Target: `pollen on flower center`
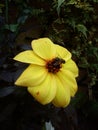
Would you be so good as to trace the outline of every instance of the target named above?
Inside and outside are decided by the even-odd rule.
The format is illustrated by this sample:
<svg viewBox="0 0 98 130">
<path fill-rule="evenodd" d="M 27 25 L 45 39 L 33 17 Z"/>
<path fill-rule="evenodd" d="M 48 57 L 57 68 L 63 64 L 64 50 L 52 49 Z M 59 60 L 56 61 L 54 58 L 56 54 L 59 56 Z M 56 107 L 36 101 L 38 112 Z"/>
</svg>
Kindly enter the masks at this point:
<svg viewBox="0 0 98 130">
<path fill-rule="evenodd" d="M 51 60 L 46 63 L 46 67 L 48 70 L 48 72 L 55 73 L 57 73 L 60 69 L 62 66 L 62 64 L 66 63 L 64 62 L 66 61 L 60 58 L 57 57 Z"/>
</svg>

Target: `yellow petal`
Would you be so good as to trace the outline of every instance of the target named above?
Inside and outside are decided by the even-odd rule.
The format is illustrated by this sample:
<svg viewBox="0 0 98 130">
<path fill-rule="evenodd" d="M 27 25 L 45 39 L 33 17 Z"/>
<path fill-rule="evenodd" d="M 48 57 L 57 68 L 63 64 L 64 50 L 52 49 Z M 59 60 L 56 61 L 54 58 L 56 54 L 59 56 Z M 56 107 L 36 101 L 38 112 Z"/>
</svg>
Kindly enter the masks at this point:
<svg viewBox="0 0 98 130">
<path fill-rule="evenodd" d="M 33 40 L 31 44 L 32 44 L 32 47 L 35 53 L 42 58 L 46 60 L 47 60 L 51 59 L 55 57 L 56 51 L 54 47 L 54 45 L 50 39 L 46 38 L 39 38 L 41 39 Z"/>
<path fill-rule="evenodd" d="M 15 60 L 26 63 L 34 64 L 41 65 L 45 65 L 45 61 L 43 60 L 39 57 L 31 50 L 27 50 L 27 51 L 22 52 L 15 56 L 14 59 Z"/>
<path fill-rule="evenodd" d="M 64 64 L 63 63 L 62 72 L 64 68 L 65 69 L 70 71 L 75 75 L 73 76 L 77 77 L 79 72 L 78 73 L 78 68 L 75 62 L 71 59 L 69 60 Z"/>
<path fill-rule="evenodd" d="M 68 87 L 65 87 L 63 83 L 58 79 L 58 76 L 56 79 L 57 86 L 57 90 L 56 95 L 52 102 L 55 106 L 60 107 L 65 107 L 69 104 L 70 100 L 70 91 Z"/>
<path fill-rule="evenodd" d="M 71 57 L 71 53 L 65 48 L 58 45 L 55 45 L 57 53 L 57 57 L 60 57 L 65 59 L 65 61 L 69 60 Z"/>
<path fill-rule="evenodd" d="M 29 65 L 29 67 L 27 67 L 27 68 L 20 76 L 16 81 L 15 84 L 21 86 L 28 87 L 37 85 L 41 83 L 42 83 L 45 78 L 47 74 L 47 73 L 46 69 L 42 66 L 34 65 Z"/>
<path fill-rule="evenodd" d="M 65 87 L 67 87 L 70 91 L 71 96 L 74 96 L 77 91 L 77 83 L 73 74 L 73 73 L 67 70 L 62 70 L 58 72 L 57 75 L 58 77 Z"/>
<path fill-rule="evenodd" d="M 39 102 L 44 105 L 50 103 L 53 99 L 55 97 L 56 91 L 56 86 L 55 77 L 52 75 L 48 74 L 45 80 L 40 84 L 34 87 L 28 87 L 28 90 L 31 95 Z"/>
</svg>

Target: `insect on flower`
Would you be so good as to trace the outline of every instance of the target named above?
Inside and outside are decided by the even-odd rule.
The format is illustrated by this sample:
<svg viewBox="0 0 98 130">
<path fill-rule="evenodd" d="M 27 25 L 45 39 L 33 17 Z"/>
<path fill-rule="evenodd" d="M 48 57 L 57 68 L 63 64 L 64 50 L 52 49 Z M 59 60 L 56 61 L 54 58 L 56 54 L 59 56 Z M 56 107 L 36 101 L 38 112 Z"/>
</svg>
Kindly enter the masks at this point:
<svg viewBox="0 0 98 130">
<path fill-rule="evenodd" d="M 65 60 L 61 58 L 57 57 L 54 59 L 54 66 L 58 66 L 63 63 L 64 64 L 65 64 Z"/>
<path fill-rule="evenodd" d="M 48 70 L 48 72 L 54 73 L 54 74 L 58 72 L 60 69 L 61 67 L 62 69 L 62 64 L 65 64 L 65 60 L 61 58 L 57 57 L 56 57 L 51 60 L 47 61 L 46 67 Z"/>
</svg>

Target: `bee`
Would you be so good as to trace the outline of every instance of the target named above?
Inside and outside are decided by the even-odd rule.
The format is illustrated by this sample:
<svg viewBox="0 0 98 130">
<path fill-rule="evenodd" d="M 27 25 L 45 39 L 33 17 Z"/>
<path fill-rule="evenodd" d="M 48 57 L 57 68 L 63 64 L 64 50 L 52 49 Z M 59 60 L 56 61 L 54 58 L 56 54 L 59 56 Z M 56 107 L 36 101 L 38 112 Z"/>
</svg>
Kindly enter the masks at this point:
<svg viewBox="0 0 98 130">
<path fill-rule="evenodd" d="M 60 66 L 60 65 L 65 63 L 65 60 L 61 58 L 57 57 L 56 57 L 53 62 L 53 66 L 56 66 L 54 67 L 59 66 Z"/>
<path fill-rule="evenodd" d="M 48 68 L 48 72 L 57 73 L 60 69 L 62 66 L 63 63 L 64 65 L 65 61 L 65 60 L 61 58 L 57 57 L 56 56 L 53 60 L 52 58 L 52 61 L 49 61 L 46 65 L 47 70 Z"/>
</svg>

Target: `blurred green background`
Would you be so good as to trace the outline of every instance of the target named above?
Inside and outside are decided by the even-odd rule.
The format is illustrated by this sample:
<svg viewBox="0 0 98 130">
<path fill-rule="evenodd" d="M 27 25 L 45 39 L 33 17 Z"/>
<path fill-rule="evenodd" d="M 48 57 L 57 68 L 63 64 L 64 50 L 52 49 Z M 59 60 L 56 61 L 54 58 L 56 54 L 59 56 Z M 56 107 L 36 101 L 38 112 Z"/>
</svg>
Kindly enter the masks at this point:
<svg viewBox="0 0 98 130">
<path fill-rule="evenodd" d="M 37 1 L 29 0 L 0 0 L 0 130 L 45 130 L 44 124 L 50 120 L 55 130 L 98 130 L 98 68 L 98 0 L 35 0 Z M 77 78 L 77 82 L 79 87 L 78 91 L 76 95 L 72 100 L 70 104 L 67 108 L 56 108 L 50 104 L 45 106 L 43 106 L 36 102 L 28 93 L 25 88 L 19 88 L 14 85 L 15 80 L 26 67 L 24 64 L 13 61 L 13 57 L 21 51 L 25 50 L 30 49 L 30 45 L 32 40 L 41 37 L 48 37 L 56 44 L 58 44 L 68 49 L 72 53 L 73 57 L 79 68 L 79 77 Z"/>
</svg>

